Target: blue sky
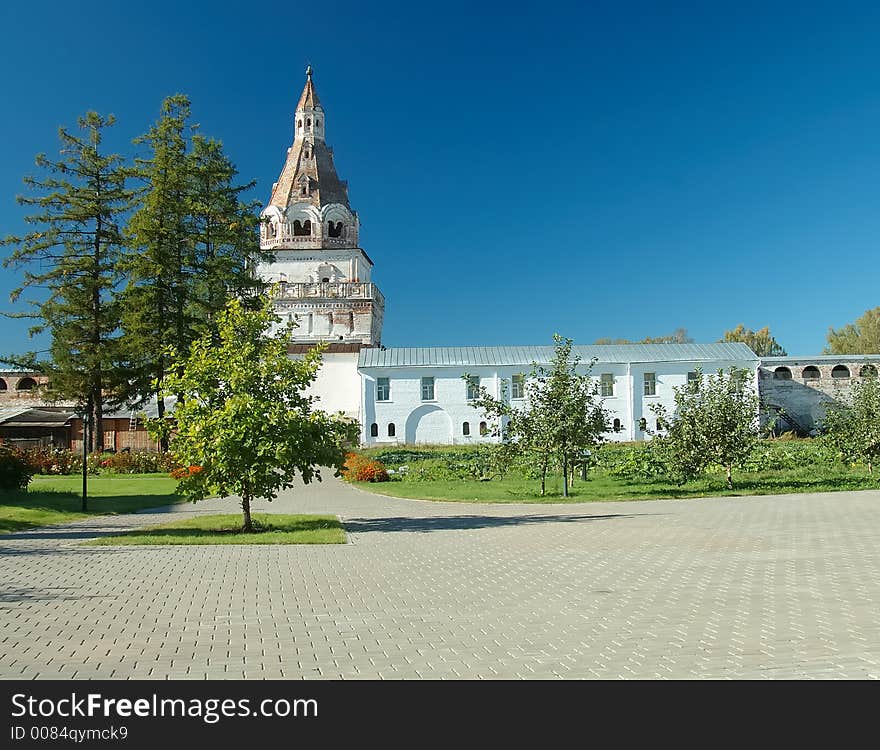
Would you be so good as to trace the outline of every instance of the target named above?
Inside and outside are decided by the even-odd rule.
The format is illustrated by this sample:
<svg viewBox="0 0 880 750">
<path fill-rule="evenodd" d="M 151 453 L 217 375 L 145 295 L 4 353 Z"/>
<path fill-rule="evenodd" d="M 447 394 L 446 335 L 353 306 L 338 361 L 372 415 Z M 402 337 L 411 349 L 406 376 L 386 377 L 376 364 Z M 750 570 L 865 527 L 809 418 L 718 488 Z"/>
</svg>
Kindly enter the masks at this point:
<svg viewBox="0 0 880 750">
<path fill-rule="evenodd" d="M 877 246 L 880 222 L 880 5 L 865 3 L 588 3 L 515 6 L 508 3 L 334 3 L 247 5 L 230 2 L 75 3 L 49 1 L 34 9 L 19 3 L 0 8 L 2 87 L 0 127 L 0 235 L 22 231 L 23 210 L 14 203 L 37 152 L 57 150 L 56 130 L 90 108 L 118 116 L 112 146 L 122 152 L 155 118 L 164 95 L 187 92 L 203 133 L 222 139 L 244 178 L 259 180 L 254 196 L 265 201 L 291 140 L 293 111 L 310 61 L 326 115 L 327 137 L 362 223 L 361 243 L 376 264 L 374 277 L 388 298 L 383 341 L 388 346 L 543 344 L 557 331 L 585 344 L 603 336 L 639 338 L 686 327 L 697 341 L 713 341 L 740 322 L 754 329 L 767 324 L 791 355 L 820 352 L 828 326 L 841 326 L 878 304 Z M 1 320 L 0 352 L 32 349 L 22 322 Z M 7 299 L 17 275 L 0 269 L 0 309 L 13 310 Z"/>
</svg>

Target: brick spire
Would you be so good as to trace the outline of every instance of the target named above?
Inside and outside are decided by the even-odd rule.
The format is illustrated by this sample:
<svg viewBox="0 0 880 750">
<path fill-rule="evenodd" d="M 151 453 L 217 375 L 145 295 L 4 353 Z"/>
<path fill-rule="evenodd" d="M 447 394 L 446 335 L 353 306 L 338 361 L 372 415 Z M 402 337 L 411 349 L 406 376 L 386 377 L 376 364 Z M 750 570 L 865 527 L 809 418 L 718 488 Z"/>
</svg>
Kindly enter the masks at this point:
<svg viewBox="0 0 880 750">
<path fill-rule="evenodd" d="M 338 178 L 333 161 L 332 150 L 324 143 L 325 123 L 324 111 L 317 96 L 312 79 L 312 69 L 310 65 L 306 70 L 307 80 L 296 110 L 294 126 L 294 141 L 290 149 L 282 172 L 273 188 L 270 204 L 285 209 L 294 203 L 309 203 L 318 207 L 338 203 L 350 209 L 346 183 Z"/>
<path fill-rule="evenodd" d="M 312 69 L 309 65 L 306 70 L 307 80 L 296 109 L 297 113 L 302 112 L 319 110 L 323 111 L 312 81 Z"/>
</svg>

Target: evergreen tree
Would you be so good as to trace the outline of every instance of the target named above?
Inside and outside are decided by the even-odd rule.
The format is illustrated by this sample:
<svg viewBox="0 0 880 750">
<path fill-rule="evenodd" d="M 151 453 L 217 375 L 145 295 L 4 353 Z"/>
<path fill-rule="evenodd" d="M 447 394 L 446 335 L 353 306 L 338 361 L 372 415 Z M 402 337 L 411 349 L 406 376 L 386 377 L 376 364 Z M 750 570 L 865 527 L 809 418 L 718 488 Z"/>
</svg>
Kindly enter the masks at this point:
<svg viewBox="0 0 880 750">
<path fill-rule="evenodd" d="M 18 197 L 19 203 L 36 209 L 25 221 L 37 228 L 24 236 L 9 236 L 1 243 L 15 248 L 3 263 L 5 267 L 26 267 L 23 284 L 10 295 L 16 302 L 27 289 L 44 291 L 37 299 L 28 300 L 33 311 L 13 314 L 12 317 L 29 317 L 38 321 L 30 330 L 31 335 L 48 332 L 51 337 L 48 360 L 39 360 L 35 354 L 6 358 L 10 363 L 38 370 L 49 376 L 49 396 L 75 400 L 90 413 L 92 428 L 90 448 L 103 448 L 102 416 L 106 394 L 115 392 L 125 371 L 119 367 L 119 307 L 115 292 L 120 280 L 120 263 L 124 247 L 120 218 L 131 206 L 132 194 L 126 183 L 130 173 L 121 156 L 102 151 L 103 131 L 114 124 L 115 118 L 90 112 L 78 120 L 81 136 L 60 127 L 60 158 L 54 161 L 41 154 L 36 157 L 36 165 L 48 173 L 44 178 L 25 177 L 25 183 L 36 195 Z"/>
<path fill-rule="evenodd" d="M 123 323 L 126 346 L 136 377 L 131 380 L 129 396 L 157 395 L 160 417 L 166 413 L 163 384 L 169 365 L 164 352 L 167 345 L 182 353 L 207 330 L 217 340 L 217 317 L 231 297 L 254 299 L 263 290 L 254 273 L 253 262 L 258 256 L 256 204 L 243 202 L 240 196 L 254 184 L 235 185 L 237 171 L 219 142 L 197 135 L 189 139 L 190 101 L 185 95 L 174 95 L 163 101 L 158 122 L 136 142 L 148 144 L 151 157 L 138 161 L 138 175 L 144 182 L 140 206 L 129 223 L 129 234 L 134 250 L 127 267 L 130 277 L 123 299 Z"/>
<path fill-rule="evenodd" d="M 259 202 L 242 202 L 241 195 L 254 187 L 255 181 L 242 185 L 234 184 L 238 172 L 218 141 L 196 134 L 192 141 L 192 150 L 188 160 L 189 178 L 188 208 L 195 275 L 190 301 L 196 331 L 209 331 L 217 341 L 217 316 L 224 308 L 230 296 L 245 299 L 253 299 L 265 289 L 252 270 L 259 248 L 257 207 Z"/>
<path fill-rule="evenodd" d="M 131 395 L 146 396 L 152 387 L 158 399 L 159 417 L 164 416 L 165 403 L 160 390 L 168 367 L 163 350 L 169 345 L 186 352 L 190 341 L 186 334 L 193 328 L 187 318 L 187 290 L 192 261 L 188 240 L 187 211 L 187 176 L 186 131 L 191 105 L 186 96 L 176 95 L 163 100 L 158 122 L 134 143 L 148 143 L 152 153 L 150 158 L 137 160 L 137 176 L 145 183 L 140 196 L 141 204 L 129 223 L 129 237 L 134 250 L 127 263 L 128 284 L 123 297 L 123 321 L 126 348 L 137 376 L 131 383 Z"/>
</svg>

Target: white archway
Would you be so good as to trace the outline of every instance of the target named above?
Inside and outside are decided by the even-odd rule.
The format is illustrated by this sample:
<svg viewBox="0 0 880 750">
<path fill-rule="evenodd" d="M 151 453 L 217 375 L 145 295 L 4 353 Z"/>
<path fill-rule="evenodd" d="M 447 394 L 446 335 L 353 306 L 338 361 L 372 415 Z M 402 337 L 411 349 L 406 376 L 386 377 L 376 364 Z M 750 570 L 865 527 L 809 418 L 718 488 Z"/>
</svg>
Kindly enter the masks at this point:
<svg viewBox="0 0 880 750">
<path fill-rule="evenodd" d="M 452 442 L 452 422 L 450 417 L 442 408 L 432 405 L 425 405 L 419 407 L 412 412 L 407 419 L 405 429 L 405 435 L 406 443 L 411 444 L 427 443 L 448 444 Z"/>
</svg>

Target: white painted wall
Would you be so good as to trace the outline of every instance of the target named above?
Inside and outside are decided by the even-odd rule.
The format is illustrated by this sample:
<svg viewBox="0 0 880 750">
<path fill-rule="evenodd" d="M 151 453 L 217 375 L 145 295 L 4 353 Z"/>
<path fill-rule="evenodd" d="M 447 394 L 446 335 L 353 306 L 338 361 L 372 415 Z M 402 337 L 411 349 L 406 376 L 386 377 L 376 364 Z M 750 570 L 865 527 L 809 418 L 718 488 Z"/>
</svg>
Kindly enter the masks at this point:
<svg viewBox="0 0 880 750">
<path fill-rule="evenodd" d="M 501 396 L 502 381 L 506 381 L 509 395 L 512 376 L 530 369 L 526 366 L 482 366 L 454 367 L 427 366 L 423 367 L 370 367 L 361 369 L 362 441 L 365 445 L 418 443 L 467 444 L 498 441 L 494 436 L 480 436 L 479 425 L 486 417 L 467 401 L 467 386 L 461 375 L 465 373 L 480 377 L 481 382 L 493 395 Z M 707 362 L 596 363 L 591 373 L 598 380 L 602 373 L 612 373 L 615 379 L 614 395 L 603 399 L 611 420 L 620 419 L 621 430 L 609 432 L 607 438 L 612 441 L 628 441 L 649 439 L 649 435 L 639 429 L 639 419 L 645 417 L 649 431 L 656 430 L 656 418 L 649 407 L 655 404 L 663 404 L 671 414 L 674 410 L 674 389 L 687 383 L 687 373 L 701 367 L 704 374 L 732 367 L 746 368 L 753 373 L 753 386 L 757 388 L 757 361 L 717 361 Z M 421 400 L 421 379 L 424 375 L 435 378 L 435 400 Z M 376 382 L 382 376 L 390 379 L 391 392 L 389 401 L 376 401 Z M 656 376 L 656 396 L 644 395 L 644 374 L 652 371 Z M 375 423 L 378 427 L 378 437 L 372 437 L 370 427 Z M 463 425 L 466 421 L 470 427 L 470 435 L 464 435 Z M 394 424 L 395 436 L 389 436 L 389 424 Z M 514 400 L 514 404 L 526 402 Z"/>
<path fill-rule="evenodd" d="M 316 407 L 329 413 L 343 412 L 347 416 L 360 420 L 360 404 L 361 380 L 357 369 L 358 353 L 324 353 L 322 357 L 322 364 L 317 377 L 307 393 L 318 398 Z"/>
<path fill-rule="evenodd" d="M 350 249 L 328 250 L 313 249 L 303 250 L 281 249 L 275 251 L 275 262 L 258 264 L 256 271 L 261 278 L 269 282 L 277 282 L 283 280 L 292 283 L 320 282 L 319 268 L 325 270 L 328 265 L 338 269 L 339 279 L 331 277 L 333 281 L 348 281 L 371 282 L 371 265 L 363 251 L 357 248 Z"/>
</svg>

